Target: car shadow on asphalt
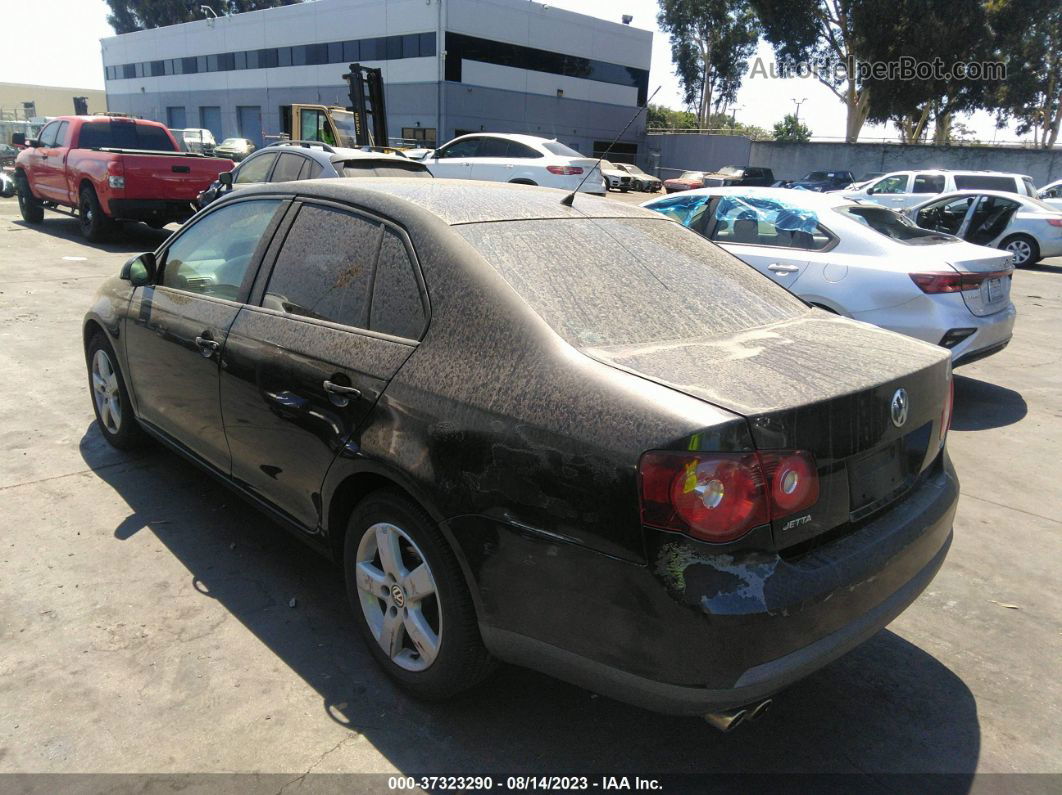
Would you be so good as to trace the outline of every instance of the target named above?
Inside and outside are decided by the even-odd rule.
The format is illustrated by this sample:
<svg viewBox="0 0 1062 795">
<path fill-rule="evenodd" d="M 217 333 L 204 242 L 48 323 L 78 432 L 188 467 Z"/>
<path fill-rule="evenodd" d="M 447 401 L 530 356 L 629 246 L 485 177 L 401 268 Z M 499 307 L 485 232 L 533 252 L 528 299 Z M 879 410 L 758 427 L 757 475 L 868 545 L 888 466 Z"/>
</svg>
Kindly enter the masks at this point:
<svg viewBox="0 0 1062 795">
<path fill-rule="evenodd" d="M 1018 422 L 1026 416 L 1028 407 L 1022 395 L 1018 392 L 1009 388 L 956 373 L 954 377 L 955 401 L 951 429 L 959 431 L 983 430 L 1007 426 Z"/>
<path fill-rule="evenodd" d="M 11 222 L 16 226 L 73 242 L 107 253 L 141 253 L 155 250 L 175 230 L 167 229 L 156 230 L 141 223 L 124 223 L 118 229 L 112 230 L 104 241 L 96 243 L 90 242 L 82 236 L 77 219 L 62 214 L 46 211 L 44 221 L 38 224 L 28 224 L 19 217 Z"/>
<path fill-rule="evenodd" d="M 421 703 L 405 695 L 379 670 L 361 640 L 348 609 L 341 572 L 190 463 L 158 445 L 117 461 L 93 422 L 79 444 L 85 463 L 130 506 L 130 514 L 114 531 L 114 555 L 124 555 L 122 541 L 149 532 L 187 569 L 188 582 L 206 599 L 214 599 L 263 643 L 262 654 L 274 654 L 321 696 L 321 715 L 363 736 L 402 773 L 485 775 L 719 773 L 818 773 L 947 772 L 951 791 L 967 791 L 980 754 L 980 730 L 975 700 L 966 685 L 940 661 L 888 629 L 861 646 L 778 696 L 772 711 L 756 723 L 724 736 L 697 717 L 678 718 L 648 713 L 525 669 L 505 667 L 469 695 L 444 703 Z"/>
<path fill-rule="evenodd" d="M 1037 264 L 1022 266 L 1021 270 L 1026 271 L 1031 271 L 1045 273 L 1062 274 L 1062 265 L 1054 265 L 1041 262 Z"/>
</svg>

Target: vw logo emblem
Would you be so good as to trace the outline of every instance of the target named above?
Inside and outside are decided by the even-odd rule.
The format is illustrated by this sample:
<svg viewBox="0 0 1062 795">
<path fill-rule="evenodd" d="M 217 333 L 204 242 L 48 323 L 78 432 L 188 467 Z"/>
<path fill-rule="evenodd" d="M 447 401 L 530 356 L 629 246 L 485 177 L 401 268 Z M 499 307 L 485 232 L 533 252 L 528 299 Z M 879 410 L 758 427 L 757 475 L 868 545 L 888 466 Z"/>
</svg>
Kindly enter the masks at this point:
<svg viewBox="0 0 1062 795">
<path fill-rule="evenodd" d="M 906 422 L 908 415 L 909 405 L 908 394 L 905 389 L 899 388 L 893 395 L 890 408 L 891 420 L 896 427 L 902 427 Z"/>
<path fill-rule="evenodd" d="M 404 608 L 405 598 L 404 593 L 398 584 L 393 584 L 391 588 L 391 593 L 392 599 L 396 607 L 400 608 Z"/>
</svg>

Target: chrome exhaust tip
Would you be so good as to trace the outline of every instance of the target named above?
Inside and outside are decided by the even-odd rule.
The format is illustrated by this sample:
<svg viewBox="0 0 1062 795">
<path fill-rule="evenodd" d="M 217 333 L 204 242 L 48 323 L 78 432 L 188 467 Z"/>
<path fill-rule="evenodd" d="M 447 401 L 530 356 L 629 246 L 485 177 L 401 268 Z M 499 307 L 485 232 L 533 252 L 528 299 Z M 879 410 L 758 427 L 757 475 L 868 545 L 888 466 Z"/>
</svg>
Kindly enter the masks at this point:
<svg viewBox="0 0 1062 795">
<path fill-rule="evenodd" d="M 709 713 L 704 716 L 705 720 L 714 727 L 724 733 L 730 732 L 745 722 L 752 722 L 766 713 L 774 701 L 769 698 L 754 704 L 732 709 Z"/>
<path fill-rule="evenodd" d="M 739 709 L 726 710 L 717 712 L 709 713 L 704 716 L 706 721 L 714 727 L 724 733 L 729 732 L 738 727 L 745 719 L 748 713 L 745 708 L 737 708 Z"/>
</svg>

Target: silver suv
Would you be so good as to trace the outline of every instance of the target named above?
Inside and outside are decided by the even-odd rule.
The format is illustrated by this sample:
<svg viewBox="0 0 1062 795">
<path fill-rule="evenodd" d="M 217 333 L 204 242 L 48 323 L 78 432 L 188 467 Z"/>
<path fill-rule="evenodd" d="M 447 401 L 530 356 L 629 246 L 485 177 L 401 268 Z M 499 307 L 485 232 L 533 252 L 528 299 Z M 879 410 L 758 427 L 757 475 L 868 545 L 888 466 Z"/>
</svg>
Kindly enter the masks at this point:
<svg viewBox="0 0 1062 795">
<path fill-rule="evenodd" d="M 892 171 L 858 190 L 844 192 L 847 198 L 870 201 L 894 209 L 906 209 L 926 201 L 933 195 L 964 190 L 993 190 L 1035 197 L 1036 190 L 1030 176 L 1003 172 L 987 171 L 931 170 Z"/>
</svg>

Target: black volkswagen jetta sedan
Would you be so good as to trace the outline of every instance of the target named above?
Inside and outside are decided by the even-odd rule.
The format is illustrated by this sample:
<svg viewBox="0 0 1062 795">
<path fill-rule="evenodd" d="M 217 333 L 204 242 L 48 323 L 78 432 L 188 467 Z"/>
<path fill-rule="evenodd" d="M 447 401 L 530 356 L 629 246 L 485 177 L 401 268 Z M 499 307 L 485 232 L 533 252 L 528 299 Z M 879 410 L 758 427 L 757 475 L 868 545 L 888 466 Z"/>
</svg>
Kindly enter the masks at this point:
<svg viewBox="0 0 1062 795">
<path fill-rule="evenodd" d="M 223 198 L 193 218 L 153 253 L 134 258 L 102 288 L 84 322 L 84 343 L 98 424 L 111 444 L 124 449 L 147 434 L 200 464 L 343 567 L 354 615 L 376 659 L 392 677 L 418 696 L 443 698 L 475 685 L 501 660 L 529 666 L 625 701 L 666 712 L 710 715 L 723 726 L 757 710 L 773 693 L 842 654 L 887 624 L 918 596 L 938 570 L 948 549 L 959 487 L 944 446 L 951 412 L 951 373 L 946 350 L 816 310 L 701 237 L 657 213 L 580 194 L 569 207 L 558 190 L 466 180 L 332 180 L 265 185 Z"/>
</svg>

